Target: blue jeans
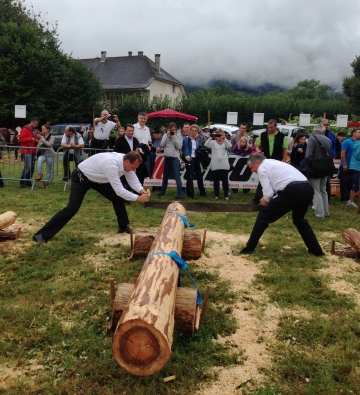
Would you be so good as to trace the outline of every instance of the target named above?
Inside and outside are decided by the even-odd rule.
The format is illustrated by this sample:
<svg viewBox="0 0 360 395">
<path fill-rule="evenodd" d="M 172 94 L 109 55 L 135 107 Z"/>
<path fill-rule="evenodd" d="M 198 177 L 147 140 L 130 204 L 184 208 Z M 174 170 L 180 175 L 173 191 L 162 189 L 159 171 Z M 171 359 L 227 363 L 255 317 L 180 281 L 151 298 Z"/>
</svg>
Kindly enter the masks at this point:
<svg viewBox="0 0 360 395">
<path fill-rule="evenodd" d="M 181 198 L 182 194 L 182 185 L 180 175 L 180 162 L 179 158 L 168 157 L 164 157 L 164 167 L 162 185 L 160 193 L 161 195 L 165 194 L 168 183 L 169 175 L 170 175 L 170 171 L 173 170 L 173 175 L 176 182 L 177 188 L 177 194 L 176 198 Z"/>
<path fill-rule="evenodd" d="M 46 177 L 45 181 L 48 182 L 52 179 L 53 158 L 53 156 L 48 156 L 42 155 L 38 157 L 38 172 L 39 174 L 43 174 L 42 167 L 43 163 L 46 162 Z"/>
<path fill-rule="evenodd" d="M 34 154 L 25 153 L 24 155 L 23 153 L 24 164 L 24 168 L 21 177 L 20 186 L 27 186 L 25 185 L 31 186 L 31 180 L 33 176 L 35 165 L 36 155 Z"/>
</svg>

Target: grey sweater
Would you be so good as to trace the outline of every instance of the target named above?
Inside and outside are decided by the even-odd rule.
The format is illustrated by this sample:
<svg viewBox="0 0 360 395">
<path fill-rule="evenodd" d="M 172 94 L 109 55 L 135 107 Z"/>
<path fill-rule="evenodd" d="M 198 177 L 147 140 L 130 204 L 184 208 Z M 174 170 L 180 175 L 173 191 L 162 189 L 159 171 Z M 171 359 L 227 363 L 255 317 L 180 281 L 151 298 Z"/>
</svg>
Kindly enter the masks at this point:
<svg viewBox="0 0 360 395">
<path fill-rule="evenodd" d="M 179 151 L 182 147 L 183 140 L 181 136 L 173 135 L 175 136 L 169 136 L 165 133 L 162 138 L 160 145 L 160 146 L 165 148 L 164 151 L 164 156 L 167 157 L 175 158 L 179 158 Z"/>
<path fill-rule="evenodd" d="M 211 149 L 211 158 L 210 167 L 211 171 L 218 170 L 229 170 L 230 168 L 228 157 L 228 152 L 231 148 L 231 144 L 226 138 L 222 144 L 218 144 L 215 140 L 209 139 L 205 143 L 205 147 L 206 147 Z"/>
<path fill-rule="evenodd" d="M 309 138 L 307 143 L 307 147 L 306 151 L 305 158 L 311 160 L 323 159 L 325 156 L 325 154 L 320 146 L 321 142 L 324 146 L 329 155 L 331 156 L 331 152 L 332 146 L 331 140 L 321 133 L 312 133 Z"/>
</svg>

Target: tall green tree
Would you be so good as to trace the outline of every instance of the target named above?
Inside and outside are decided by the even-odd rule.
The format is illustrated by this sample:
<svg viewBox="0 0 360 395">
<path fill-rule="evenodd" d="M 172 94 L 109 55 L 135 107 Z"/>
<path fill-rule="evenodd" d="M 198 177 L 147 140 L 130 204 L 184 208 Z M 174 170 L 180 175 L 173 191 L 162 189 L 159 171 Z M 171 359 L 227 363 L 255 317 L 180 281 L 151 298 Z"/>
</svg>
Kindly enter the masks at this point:
<svg viewBox="0 0 360 395">
<path fill-rule="evenodd" d="M 101 98 L 102 89 L 100 83 L 93 73 L 80 63 L 61 51 L 55 24 L 51 25 L 42 19 L 41 14 L 35 15 L 31 9 L 27 7 L 24 0 L 0 0 L 0 126 L 10 127 L 26 121 L 14 119 L 14 108 L 16 104 L 26 105 L 28 118 L 32 116 L 38 116 L 44 121 L 54 122 L 61 121 L 79 121 L 90 120 L 92 116 L 92 108 Z"/>
<path fill-rule="evenodd" d="M 344 79 L 343 84 L 343 89 L 344 93 L 348 96 L 348 108 L 350 113 L 356 115 L 360 115 L 360 57 L 356 56 L 355 60 L 350 64 L 352 68 L 353 72 L 353 76 L 348 77 Z"/>
<path fill-rule="evenodd" d="M 329 91 L 333 88 L 330 86 L 322 83 L 318 80 L 313 79 L 309 80 L 306 79 L 297 83 L 295 87 L 287 91 L 287 95 L 291 96 L 294 100 L 317 99 L 322 99 L 324 100 L 329 99 Z"/>
</svg>

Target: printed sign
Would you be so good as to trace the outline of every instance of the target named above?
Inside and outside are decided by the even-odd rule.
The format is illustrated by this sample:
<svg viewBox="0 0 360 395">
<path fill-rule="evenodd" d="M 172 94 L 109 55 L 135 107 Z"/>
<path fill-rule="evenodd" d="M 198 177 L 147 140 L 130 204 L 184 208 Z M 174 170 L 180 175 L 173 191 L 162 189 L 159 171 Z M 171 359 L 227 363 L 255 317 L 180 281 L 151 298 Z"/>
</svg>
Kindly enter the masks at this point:
<svg viewBox="0 0 360 395">
<path fill-rule="evenodd" d="M 229 155 L 229 163 L 235 168 L 228 173 L 229 181 L 229 188 L 237 188 L 256 189 L 258 184 L 258 176 L 256 173 L 252 173 L 247 164 L 248 157 L 243 157 L 235 155 Z M 147 178 L 144 182 L 144 186 L 162 186 L 162 178 L 164 167 L 164 156 L 159 154 L 156 158 L 154 169 L 151 179 Z M 213 181 L 212 174 L 209 167 L 203 170 L 204 188 L 213 188 Z M 172 170 L 171 170 L 169 178 L 168 187 L 172 186 L 176 187 L 176 182 L 174 178 Z M 186 170 L 180 171 L 182 184 L 185 188 L 186 184 L 186 175 L 185 177 Z M 194 186 L 197 187 L 197 181 L 194 179 Z"/>
</svg>

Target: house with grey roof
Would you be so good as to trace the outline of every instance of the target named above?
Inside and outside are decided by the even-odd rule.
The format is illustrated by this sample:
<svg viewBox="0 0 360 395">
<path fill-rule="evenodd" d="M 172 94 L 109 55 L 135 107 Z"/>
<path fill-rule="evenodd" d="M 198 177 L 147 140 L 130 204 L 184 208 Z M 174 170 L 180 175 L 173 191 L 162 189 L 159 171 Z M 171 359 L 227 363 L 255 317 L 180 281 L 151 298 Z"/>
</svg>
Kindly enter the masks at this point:
<svg viewBox="0 0 360 395">
<path fill-rule="evenodd" d="M 135 94 L 142 97 L 148 97 L 150 101 L 154 96 L 167 95 L 171 98 L 176 98 L 185 94 L 184 88 L 181 82 L 160 67 L 160 54 L 156 54 L 154 61 L 150 59 L 141 52 L 136 56 L 132 56 L 132 52 L 128 52 L 128 56 L 110 57 L 106 57 L 106 51 L 101 51 L 101 58 L 87 59 L 79 60 L 98 77 L 107 98 L 115 102 L 122 96 Z"/>
</svg>

